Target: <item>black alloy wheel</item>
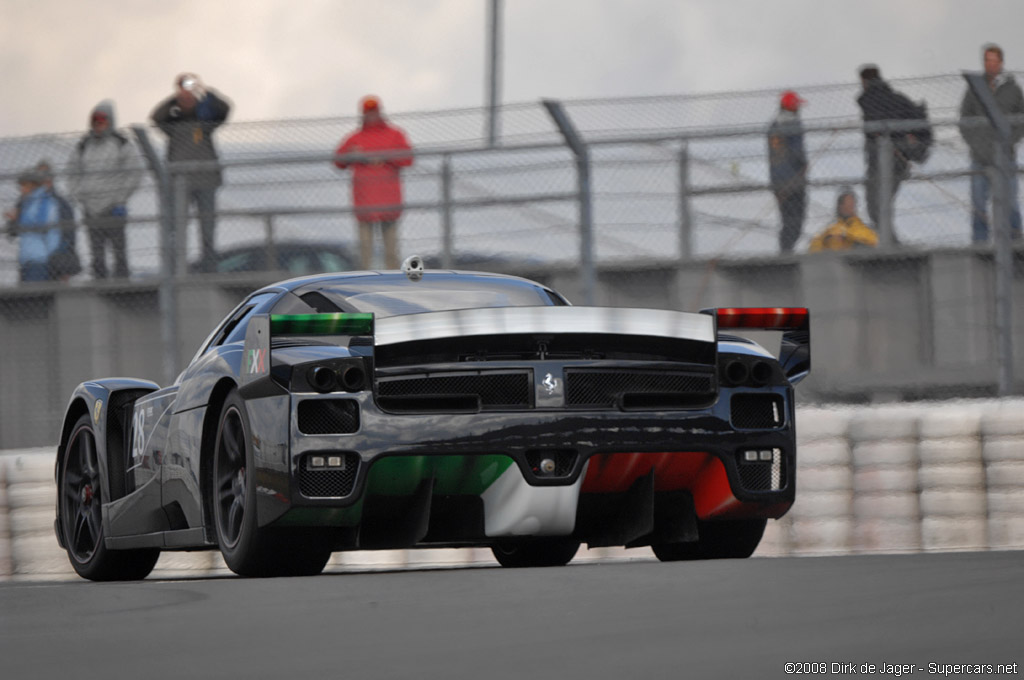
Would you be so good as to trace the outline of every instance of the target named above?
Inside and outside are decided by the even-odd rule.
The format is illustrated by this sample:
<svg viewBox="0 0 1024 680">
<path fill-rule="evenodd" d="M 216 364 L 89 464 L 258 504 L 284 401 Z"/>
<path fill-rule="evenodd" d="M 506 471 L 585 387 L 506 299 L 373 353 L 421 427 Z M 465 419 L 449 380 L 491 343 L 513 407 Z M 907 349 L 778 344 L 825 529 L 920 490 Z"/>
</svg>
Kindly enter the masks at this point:
<svg viewBox="0 0 1024 680">
<path fill-rule="evenodd" d="M 217 512 L 216 510 L 218 537 L 222 545 L 230 549 L 236 547 L 241 536 L 246 512 L 247 490 L 246 469 L 247 471 L 245 431 L 240 410 L 236 405 L 229 405 L 223 414 L 216 447 L 215 471 Z"/>
<path fill-rule="evenodd" d="M 303 528 L 277 529 L 259 526 L 256 511 L 256 481 L 251 448 L 251 430 L 244 401 L 234 389 L 224 401 L 214 442 L 210 503 L 213 509 L 213 522 L 218 544 L 225 562 L 230 569 L 238 575 L 256 577 L 313 575 L 321 573 L 331 554 L 330 544 L 320 536 Z"/>
<path fill-rule="evenodd" d="M 73 568 L 81 576 L 96 581 L 123 580 L 136 580 L 144 578 L 151 572 L 159 556 L 160 549 L 110 550 L 105 546 L 102 522 L 102 505 L 105 501 L 96 436 L 92 420 L 88 414 L 83 414 L 76 423 L 64 449 L 59 484 L 59 513 L 63 542 Z"/>
</svg>

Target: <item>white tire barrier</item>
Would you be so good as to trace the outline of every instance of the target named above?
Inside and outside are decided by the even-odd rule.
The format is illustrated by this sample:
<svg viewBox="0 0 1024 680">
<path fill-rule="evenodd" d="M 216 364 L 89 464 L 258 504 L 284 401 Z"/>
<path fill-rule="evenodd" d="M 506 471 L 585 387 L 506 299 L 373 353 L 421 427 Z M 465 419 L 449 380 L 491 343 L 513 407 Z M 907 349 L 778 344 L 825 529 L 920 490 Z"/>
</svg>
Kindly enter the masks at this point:
<svg viewBox="0 0 1024 680">
<path fill-rule="evenodd" d="M 798 419 L 797 500 L 792 510 L 781 521 L 770 521 L 757 555 L 763 556 L 1024 548 L 1024 400 L 1005 400 L 946 405 L 907 405 L 801 409 Z M 55 491 L 52 447 L 0 455 L 0 578 L 74 578 L 65 554 L 58 546 L 53 531 Z M 335 552 L 327 569 L 392 569 L 496 564 L 489 549 Z M 217 552 L 164 552 L 153 572 L 155 578 L 230 573 Z M 588 551 L 584 545 L 575 560 L 653 559 L 649 549 L 598 548 Z"/>
<path fill-rule="evenodd" d="M 984 464 L 987 491 L 988 543 L 993 549 L 1018 548 L 1024 544 L 1024 408 L 999 413 L 987 414 L 981 418 L 981 447 Z"/>
</svg>

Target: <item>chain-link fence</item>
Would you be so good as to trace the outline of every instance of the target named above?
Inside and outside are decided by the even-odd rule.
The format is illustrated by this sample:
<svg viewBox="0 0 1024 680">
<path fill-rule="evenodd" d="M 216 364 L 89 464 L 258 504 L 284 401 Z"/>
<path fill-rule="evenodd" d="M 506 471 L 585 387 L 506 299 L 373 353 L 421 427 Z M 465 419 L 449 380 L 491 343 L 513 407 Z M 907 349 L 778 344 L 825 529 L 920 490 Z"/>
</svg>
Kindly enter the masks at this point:
<svg viewBox="0 0 1024 680">
<path fill-rule="evenodd" d="M 523 274 L 563 288 L 575 302 L 693 309 L 716 304 L 803 304 L 815 315 L 816 376 L 807 383 L 811 397 L 846 398 L 994 391 L 1008 362 L 1024 374 L 1024 343 L 1003 347 L 1000 339 L 1022 337 L 1021 322 L 1000 312 L 1024 279 L 1021 247 L 1009 248 L 1010 283 L 999 286 L 998 248 L 978 240 L 972 226 L 971 183 L 979 177 L 958 123 L 967 84 L 960 74 L 890 81 L 913 102 L 927 102 L 932 142 L 926 162 L 901 161 L 900 136 L 920 132 L 920 122 L 894 112 L 895 122 L 868 123 L 886 161 L 867 168 L 859 84 L 799 88 L 806 164 L 806 212 L 792 253 L 780 253 L 780 208 L 773 191 L 768 126 L 779 113 L 779 91 L 518 104 L 501 107 L 501 139 L 496 147 L 485 146 L 485 109 L 388 114 L 387 121 L 403 129 L 412 145 L 413 164 L 403 170 L 399 253 L 424 255 L 431 264 Z M 164 382 L 173 377 L 218 318 L 251 287 L 290 275 L 359 268 L 360 256 L 351 172 L 335 168 L 335 148 L 360 122 L 354 118 L 227 123 L 214 131 L 224 183 L 215 191 L 214 261 L 202 261 L 202 231 L 187 179 L 210 169 L 201 162 L 167 163 L 165 134 L 146 124 L 123 129 L 126 145 L 147 168 L 126 205 L 127 278 L 99 282 L 98 270 L 117 274 L 117 260 L 111 251 L 97 270 L 90 234 L 73 191 L 81 134 L 0 139 L 0 206 L 15 209 L 23 175 L 45 159 L 54 171 L 53 189 L 69 198 L 76 212 L 75 247 L 82 271 L 53 281 L 25 282 L 25 228 L 0 241 L 0 306 L 5 320 L 0 335 L 9 356 L 0 371 L 0 417 L 19 445 L 48 441 L 67 392 L 82 378 L 127 373 Z M 815 236 L 837 221 L 837 196 L 852 187 L 864 226 L 873 228 L 878 246 L 848 253 L 807 255 Z M 871 170 L 880 206 L 868 216 L 865 177 Z M 572 130 L 559 129 L 551 107 L 562 111 Z M 383 244 L 376 243 L 375 265 L 383 262 Z"/>
</svg>

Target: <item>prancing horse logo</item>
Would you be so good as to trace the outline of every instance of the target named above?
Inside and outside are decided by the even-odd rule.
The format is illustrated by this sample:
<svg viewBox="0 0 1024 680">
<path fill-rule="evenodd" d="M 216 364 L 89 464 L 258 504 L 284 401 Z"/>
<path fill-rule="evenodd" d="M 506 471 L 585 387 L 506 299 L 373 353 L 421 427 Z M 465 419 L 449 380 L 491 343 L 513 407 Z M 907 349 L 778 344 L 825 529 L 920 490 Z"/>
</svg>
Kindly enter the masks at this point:
<svg viewBox="0 0 1024 680">
<path fill-rule="evenodd" d="M 559 387 L 559 380 L 553 377 L 552 373 L 547 373 L 545 378 L 542 383 L 545 387 L 548 395 L 553 395 Z"/>
</svg>

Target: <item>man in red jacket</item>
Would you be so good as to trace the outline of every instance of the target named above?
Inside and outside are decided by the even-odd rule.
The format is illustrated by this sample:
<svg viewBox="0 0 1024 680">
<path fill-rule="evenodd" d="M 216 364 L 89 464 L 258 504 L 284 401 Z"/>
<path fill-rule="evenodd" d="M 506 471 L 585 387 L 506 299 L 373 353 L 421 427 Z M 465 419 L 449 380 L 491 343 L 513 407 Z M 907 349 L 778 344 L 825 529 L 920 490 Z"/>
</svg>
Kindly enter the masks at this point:
<svg viewBox="0 0 1024 680">
<path fill-rule="evenodd" d="M 361 100 L 362 127 L 344 139 L 335 154 L 339 156 L 353 154 L 361 157 L 357 160 L 343 158 L 335 161 L 335 165 L 342 170 L 352 166 L 353 203 L 359 228 L 361 265 L 365 269 L 372 268 L 374 231 L 374 225 L 380 223 L 385 250 L 385 264 L 387 269 L 397 269 L 399 265 L 397 246 L 397 222 L 402 212 L 401 168 L 413 165 L 412 155 L 394 155 L 396 151 L 410 151 L 411 147 L 403 131 L 387 123 L 382 116 L 380 100 L 371 94 Z"/>
</svg>

